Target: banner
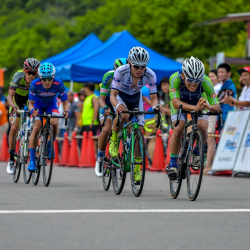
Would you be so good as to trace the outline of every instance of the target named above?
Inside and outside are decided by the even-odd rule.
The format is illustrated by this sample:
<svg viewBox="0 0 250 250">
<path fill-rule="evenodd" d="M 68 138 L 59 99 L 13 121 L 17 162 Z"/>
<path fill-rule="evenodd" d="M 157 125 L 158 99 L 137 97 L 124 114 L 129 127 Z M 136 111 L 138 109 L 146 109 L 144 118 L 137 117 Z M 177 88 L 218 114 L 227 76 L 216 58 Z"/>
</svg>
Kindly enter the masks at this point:
<svg viewBox="0 0 250 250">
<path fill-rule="evenodd" d="M 220 171 L 233 170 L 241 143 L 244 134 L 249 118 L 249 110 L 244 111 L 233 111 L 229 112 L 226 121 L 224 125 L 223 132 L 218 145 L 212 167 L 212 171 L 214 172 Z"/>
<path fill-rule="evenodd" d="M 250 172 L 250 123 L 248 120 L 248 122 L 241 144 L 236 162 L 234 169 L 234 174 L 241 172 L 247 173 Z"/>
</svg>

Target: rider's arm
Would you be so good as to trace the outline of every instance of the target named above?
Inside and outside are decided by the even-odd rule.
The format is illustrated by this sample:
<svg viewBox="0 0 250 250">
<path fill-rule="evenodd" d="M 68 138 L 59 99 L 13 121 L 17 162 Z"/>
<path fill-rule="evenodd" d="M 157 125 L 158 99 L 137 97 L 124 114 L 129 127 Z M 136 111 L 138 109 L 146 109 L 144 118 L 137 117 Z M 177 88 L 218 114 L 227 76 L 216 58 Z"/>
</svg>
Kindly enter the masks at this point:
<svg viewBox="0 0 250 250">
<path fill-rule="evenodd" d="M 157 94 L 150 94 L 151 101 L 151 105 L 152 107 L 158 104 L 158 101 Z"/>
<path fill-rule="evenodd" d="M 16 91 L 12 89 L 9 89 L 8 98 L 7 96 L 7 101 L 10 107 L 11 105 L 12 108 L 16 106 L 13 100 L 14 94 L 15 96 Z"/>
<path fill-rule="evenodd" d="M 99 98 L 99 104 L 102 109 L 106 106 L 106 101 L 105 103 L 106 96 L 102 95 L 100 95 Z"/>
<path fill-rule="evenodd" d="M 65 111 L 69 111 L 69 104 L 68 99 L 63 101 L 62 100 L 63 107 L 64 112 Z"/>
<path fill-rule="evenodd" d="M 209 77 L 205 75 L 204 78 L 204 80 L 202 84 L 202 87 L 205 93 L 209 104 L 208 106 L 208 110 L 211 112 L 220 112 L 220 107 L 218 99 L 216 94 L 215 93 L 213 85 Z"/>
<path fill-rule="evenodd" d="M 33 108 L 34 110 L 34 105 L 35 101 L 29 100 L 29 105 L 28 106 L 30 112 Z"/>
<path fill-rule="evenodd" d="M 117 96 L 119 92 L 119 90 L 113 89 L 111 89 L 110 100 L 111 104 L 115 107 L 117 107 L 118 102 L 117 97 Z"/>
</svg>

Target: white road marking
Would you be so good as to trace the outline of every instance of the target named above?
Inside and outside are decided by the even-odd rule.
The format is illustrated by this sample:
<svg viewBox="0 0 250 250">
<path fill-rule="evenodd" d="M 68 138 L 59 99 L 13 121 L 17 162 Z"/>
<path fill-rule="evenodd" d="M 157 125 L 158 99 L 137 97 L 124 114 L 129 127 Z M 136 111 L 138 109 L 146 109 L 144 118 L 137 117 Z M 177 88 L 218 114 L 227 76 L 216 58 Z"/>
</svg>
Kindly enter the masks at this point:
<svg viewBox="0 0 250 250">
<path fill-rule="evenodd" d="M 0 214 L 44 214 L 65 213 L 231 213 L 246 212 L 250 212 L 250 209 L 109 209 L 105 210 L 97 209 L 86 209 L 82 210 L 0 210 Z"/>
</svg>

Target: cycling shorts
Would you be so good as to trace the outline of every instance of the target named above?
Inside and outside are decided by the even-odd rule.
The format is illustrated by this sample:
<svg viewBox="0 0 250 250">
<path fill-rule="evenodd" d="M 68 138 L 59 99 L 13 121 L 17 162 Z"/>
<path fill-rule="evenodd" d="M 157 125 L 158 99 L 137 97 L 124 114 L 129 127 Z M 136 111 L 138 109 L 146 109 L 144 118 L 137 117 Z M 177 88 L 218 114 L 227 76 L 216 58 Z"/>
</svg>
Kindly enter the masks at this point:
<svg viewBox="0 0 250 250">
<path fill-rule="evenodd" d="M 44 114 L 44 112 L 47 114 L 51 114 L 57 116 L 59 116 L 59 111 L 56 103 L 54 102 L 49 105 L 50 106 L 44 107 L 40 107 L 42 106 L 38 104 L 40 103 L 35 102 L 34 104 L 34 108 L 39 110 L 38 114 Z M 41 120 L 42 122 L 43 118 L 41 117 L 36 117 L 35 120 Z"/>
</svg>

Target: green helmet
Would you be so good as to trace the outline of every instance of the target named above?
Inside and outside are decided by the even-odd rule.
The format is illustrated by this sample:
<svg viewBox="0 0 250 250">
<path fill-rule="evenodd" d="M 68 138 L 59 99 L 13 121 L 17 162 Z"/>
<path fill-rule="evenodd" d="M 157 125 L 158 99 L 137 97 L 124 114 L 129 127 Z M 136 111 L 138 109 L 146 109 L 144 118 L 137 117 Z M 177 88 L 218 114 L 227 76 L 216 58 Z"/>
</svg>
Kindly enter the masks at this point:
<svg viewBox="0 0 250 250">
<path fill-rule="evenodd" d="M 128 64 L 128 60 L 125 58 L 120 58 L 116 59 L 113 65 L 114 70 L 115 70 L 119 67 L 123 65 Z"/>
</svg>

